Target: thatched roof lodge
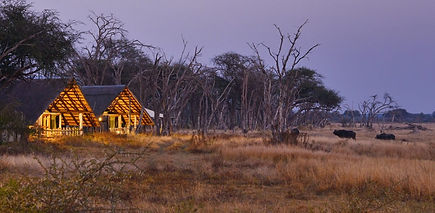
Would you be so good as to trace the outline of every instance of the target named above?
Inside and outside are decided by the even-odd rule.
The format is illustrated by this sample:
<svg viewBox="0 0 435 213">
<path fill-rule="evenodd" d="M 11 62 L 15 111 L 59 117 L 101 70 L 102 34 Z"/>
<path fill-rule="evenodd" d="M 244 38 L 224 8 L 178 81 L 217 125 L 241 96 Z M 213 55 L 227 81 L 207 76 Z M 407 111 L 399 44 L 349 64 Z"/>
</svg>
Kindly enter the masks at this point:
<svg viewBox="0 0 435 213">
<path fill-rule="evenodd" d="M 109 131 L 123 134 L 132 132 L 137 128 L 140 123 L 144 126 L 150 126 L 154 125 L 152 118 L 130 90 L 124 85 L 104 85 L 100 86 L 82 86 L 81 88 L 86 99 L 101 123 L 101 129 L 104 131 Z"/>
<path fill-rule="evenodd" d="M 29 82 L 19 82 L 9 88 L 3 90 L 0 95 L 2 100 L 11 103 L 17 103 L 16 110 L 22 112 L 25 119 L 30 126 L 40 130 L 43 135 L 48 137 L 56 135 L 76 135 L 81 134 L 85 131 L 94 127 L 99 127 L 99 122 L 76 82 L 75 80 L 68 81 L 61 79 L 36 79 Z"/>
<path fill-rule="evenodd" d="M 67 81 L 63 79 L 36 79 L 29 82 L 21 81 L 0 92 L 0 100 L 4 103 L 16 103 L 16 110 L 21 113 L 29 126 L 36 129 L 43 136 L 50 137 L 58 135 L 80 135 L 84 132 L 101 131 L 109 131 L 121 134 L 127 134 L 135 131 L 138 126 L 152 126 L 154 123 L 149 113 L 154 113 L 143 107 L 127 86 L 123 85 L 85 86 L 80 87 L 75 80 Z"/>
</svg>

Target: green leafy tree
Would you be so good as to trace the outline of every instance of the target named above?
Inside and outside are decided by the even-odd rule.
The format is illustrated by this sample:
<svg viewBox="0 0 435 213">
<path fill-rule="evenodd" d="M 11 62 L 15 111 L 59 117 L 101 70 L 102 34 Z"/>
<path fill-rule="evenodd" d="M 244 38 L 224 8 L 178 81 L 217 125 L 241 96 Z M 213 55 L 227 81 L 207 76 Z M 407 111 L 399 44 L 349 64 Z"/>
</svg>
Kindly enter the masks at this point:
<svg viewBox="0 0 435 213">
<path fill-rule="evenodd" d="M 0 87 L 4 87 L 18 79 L 27 79 L 33 77 L 37 74 L 47 76 L 60 75 L 59 70 L 72 55 L 74 51 L 73 44 L 76 40 L 77 36 L 72 29 L 70 24 L 65 24 L 60 21 L 55 12 L 48 10 L 37 12 L 31 10 L 31 4 L 21 0 L 4 0 L 0 2 Z"/>
<path fill-rule="evenodd" d="M 288 106 L 285 107 L 290 111 L 286 111 L 286 115 L 289 115 L 289 124 L 299 125 L 304 123 L 305 119 L 300 119 L 305 117 L 312 112 L 324 111 L 328 112 L 338 108 L 343 99 L 336 91 L 327 88 L 324 84 L 322 80 L 323 77 L 315 71 L 304 67 L 296 69 L 285 76 L 286 94 L 288 95 L 285 102 Z M 323 120 L 326 116 L 317 116 L 316 119 Z"/>
</svg>

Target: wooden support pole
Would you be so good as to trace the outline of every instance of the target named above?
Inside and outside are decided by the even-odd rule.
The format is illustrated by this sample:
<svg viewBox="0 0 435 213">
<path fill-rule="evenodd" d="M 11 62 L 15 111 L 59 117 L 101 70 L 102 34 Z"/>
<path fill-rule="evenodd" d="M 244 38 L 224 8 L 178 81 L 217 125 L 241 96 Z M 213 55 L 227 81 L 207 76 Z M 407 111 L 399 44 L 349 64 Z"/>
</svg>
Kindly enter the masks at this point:
<svg viewBox="0 0 435 213">
<path fill-rule="evenodd" d="M 122 116 L 120 115 L 118 115 L 118 129 L 121 129 L 122 127 Z"/>
<path fill-rule="evenodd" d="M 43 114 L 38 118 L 38 122 L 37 120 L 39 126 L 42 127 L 43 127 Z"/>
<path fill-rule="evenodd" d="M 127 129 L 127 133 L 130 134 L 131 118 L 131 98 L 129 95 L 129 109 L 128 116 Z"/>
<path fill-rule="evenodd" d="M 50 114 L 46 116 L 47 120 L 46 118 L 47 125 L 46 130 L 47 128 L 47 137 L 51 137 L 51 116 Z"/>
<path fill-rule="evenodd" d="M 51 129 L 51 115 L 47 115 L 47 120 L 46 118 L 47 122 L 47 129 Z"/>
<path fill-rule="evenodd" d="M 58 128 L 61 129 L 62 127 L 62 116 L 63 115 L 59 114 L 59 124 Z"/>
<path fill-rule="evenodd" d="M 79 127 L 80 135 L 82 135 L 83 131 L 82 133 L 83 127 L 83 114 L 81 113 L 79 113 Z"/>
</svg>

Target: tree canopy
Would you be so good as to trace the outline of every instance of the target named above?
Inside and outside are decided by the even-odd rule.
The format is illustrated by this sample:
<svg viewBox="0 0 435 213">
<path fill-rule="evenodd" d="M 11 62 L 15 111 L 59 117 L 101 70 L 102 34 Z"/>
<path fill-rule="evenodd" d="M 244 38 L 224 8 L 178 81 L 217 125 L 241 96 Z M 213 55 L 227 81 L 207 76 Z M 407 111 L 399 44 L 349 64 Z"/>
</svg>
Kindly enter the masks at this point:
<svg viewBox="0 0 435 213">
<path fill-rule="evenodd" d="M 48 76 L 58 72 L 60 67 L 65 63 L 74 52 L 73 43 L 77 37 L 68 24 L 65 24 L 60 21 L 55 12 L 49 10 L 45 10 L 39 13 L 31 10 L 31 5 L 23 1 L 1 1 L 0 7 L 0 86 L 4 86 L 17 79 L 23 79 L 31 77 L 37 74 Z"/>
<path fill-rule="evenodd" d="M 300 86 L 298 95 L 299 102 L 310 103 L 312 109 L 324 109 L 326 110 L 333 109 L 339 106 L 343 99 L 338 94 L 336 91 L 326 88 L 322 80 L 322 76 L 315 71 L 307 68 L 302 67 L 297 69 L 291 73 L 290 78 L 286 79 L 289 81 L 297 82 L 296 85 Z M 288 86 L 296 83 L 288 82 Z"/>
<path fill-rule="evenodd" d="M 196 128 L 204 132 L 209 128 L 232 129 L 239 128 L 245 131 L 257 129 L 270 129 L 274 126 L 279 126 L 278 130 L 282 131 L 292 126 L 306 124 L 308 117 L 325 121 L 325 113 L 337 108 L 343 100 L 337 92 L 326 87 L 320 74 L 313 70 L 299 66 L 299 62 L 307 57 L 319 44 L 315 44 L 304 51 L 298 45 L 301 35 L 301 31 L 306 22 L 298 28 L 295 34 L 284 34 L 279 27 L 275 26 L 280 36 L 278 53 L 274 54 L 267 44 L 251 44 L 254 56 L 228 52 L 214 57 L 210 66 L 198 62 L 202 49 L 197 47 L 189 51 L 187 42 L 183 40 L 183 50 L 179 57 L 169 57 L 160 49 L 149 45 L 145 45 L 138 40 L 128 38 L 128 32 L 121 21 L 112 14 L 108 15 L 91 13 L 88 18 L 91 24 L 88 31 L 77 33 L 70 24 L 61 23 L 55 12 L 48 10 L 37 12 L 33 11 L 31 5 L 22 0 L 2 0 L 0 11 L 0 66 L 0 88 L 18 79 L 30 79 L 36 77 L 73 77 L 82 85 L 126 84 L 132 89 L 145 106 L 153 109 L 156 115 L 164 114 L 162 122 L 156 121 L 156 129 L 170 132 L 174 128 Z M 258 47 L 262 47 L 268 53 L 275 63 L 267 65 Z M 86 44 L 77 43 L 78 39 L 86 39 Z"/>
</svg>

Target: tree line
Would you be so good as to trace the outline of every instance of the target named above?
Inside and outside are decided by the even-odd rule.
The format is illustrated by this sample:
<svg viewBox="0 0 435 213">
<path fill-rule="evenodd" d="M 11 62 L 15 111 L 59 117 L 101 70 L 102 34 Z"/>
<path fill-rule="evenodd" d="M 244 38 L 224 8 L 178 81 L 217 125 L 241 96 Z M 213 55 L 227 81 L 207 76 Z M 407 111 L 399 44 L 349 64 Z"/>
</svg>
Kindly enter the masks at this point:
<svg viewBox="0 0 435 213">
<path fill-rule="evenodd" d="M 156 132 L 166 134 L 181 129 L 195 129 L 206 134 L 211 129 L 235 130 L 240 129 L 246 132 L 252 130 L 269 130 L 282 132 L 291 127 L 302 125 L 313 125 L 324 126 L 328 121 L 328 113 L 338 108 L 343 99 L 337 92 L 326 87 L 322 81 L 323 76 L 314 70 L 300 65 L 319 45 L 315 44 L 306 48 L 299 45 L 306 22 L 299 26 L 294 33 L 284 33 L 278 26 L 274 26 L 279 37 L 275 45 L 260 43 L 249 43 L 252 55 L 244 55 L 234 52 L 227 52 L 212 58 L 209 65 L 198 62 L 202 49 L 198 47 L 190 47 L 186 41 L 182 40 L 183 51 L 178 56 L 172 57 L 159 48 L 128 37 L 128 32 L 121 21 L 113 15 L 91 13 L 88 18 L 91 24 L 88 31 L 80 32 L 74 28 L 74 23 L 63 23 L 54 11 L 46 10 L 41 12 L 33 11 L 29 3 L 19 0 L 12 1 L 1 1 L 0 10 L 0 88 L 5 88 L 21 80 L 31 81 L 36 78 L 75 78 L 81 85 L 100 85 L 123 84 L 128 85 L 143 105 L 155 111 L 155 115 L 164 114 L 163 119 L 156 119 Z M 277 46 L 276 50 L 270 46 Z"/>
</svg>

